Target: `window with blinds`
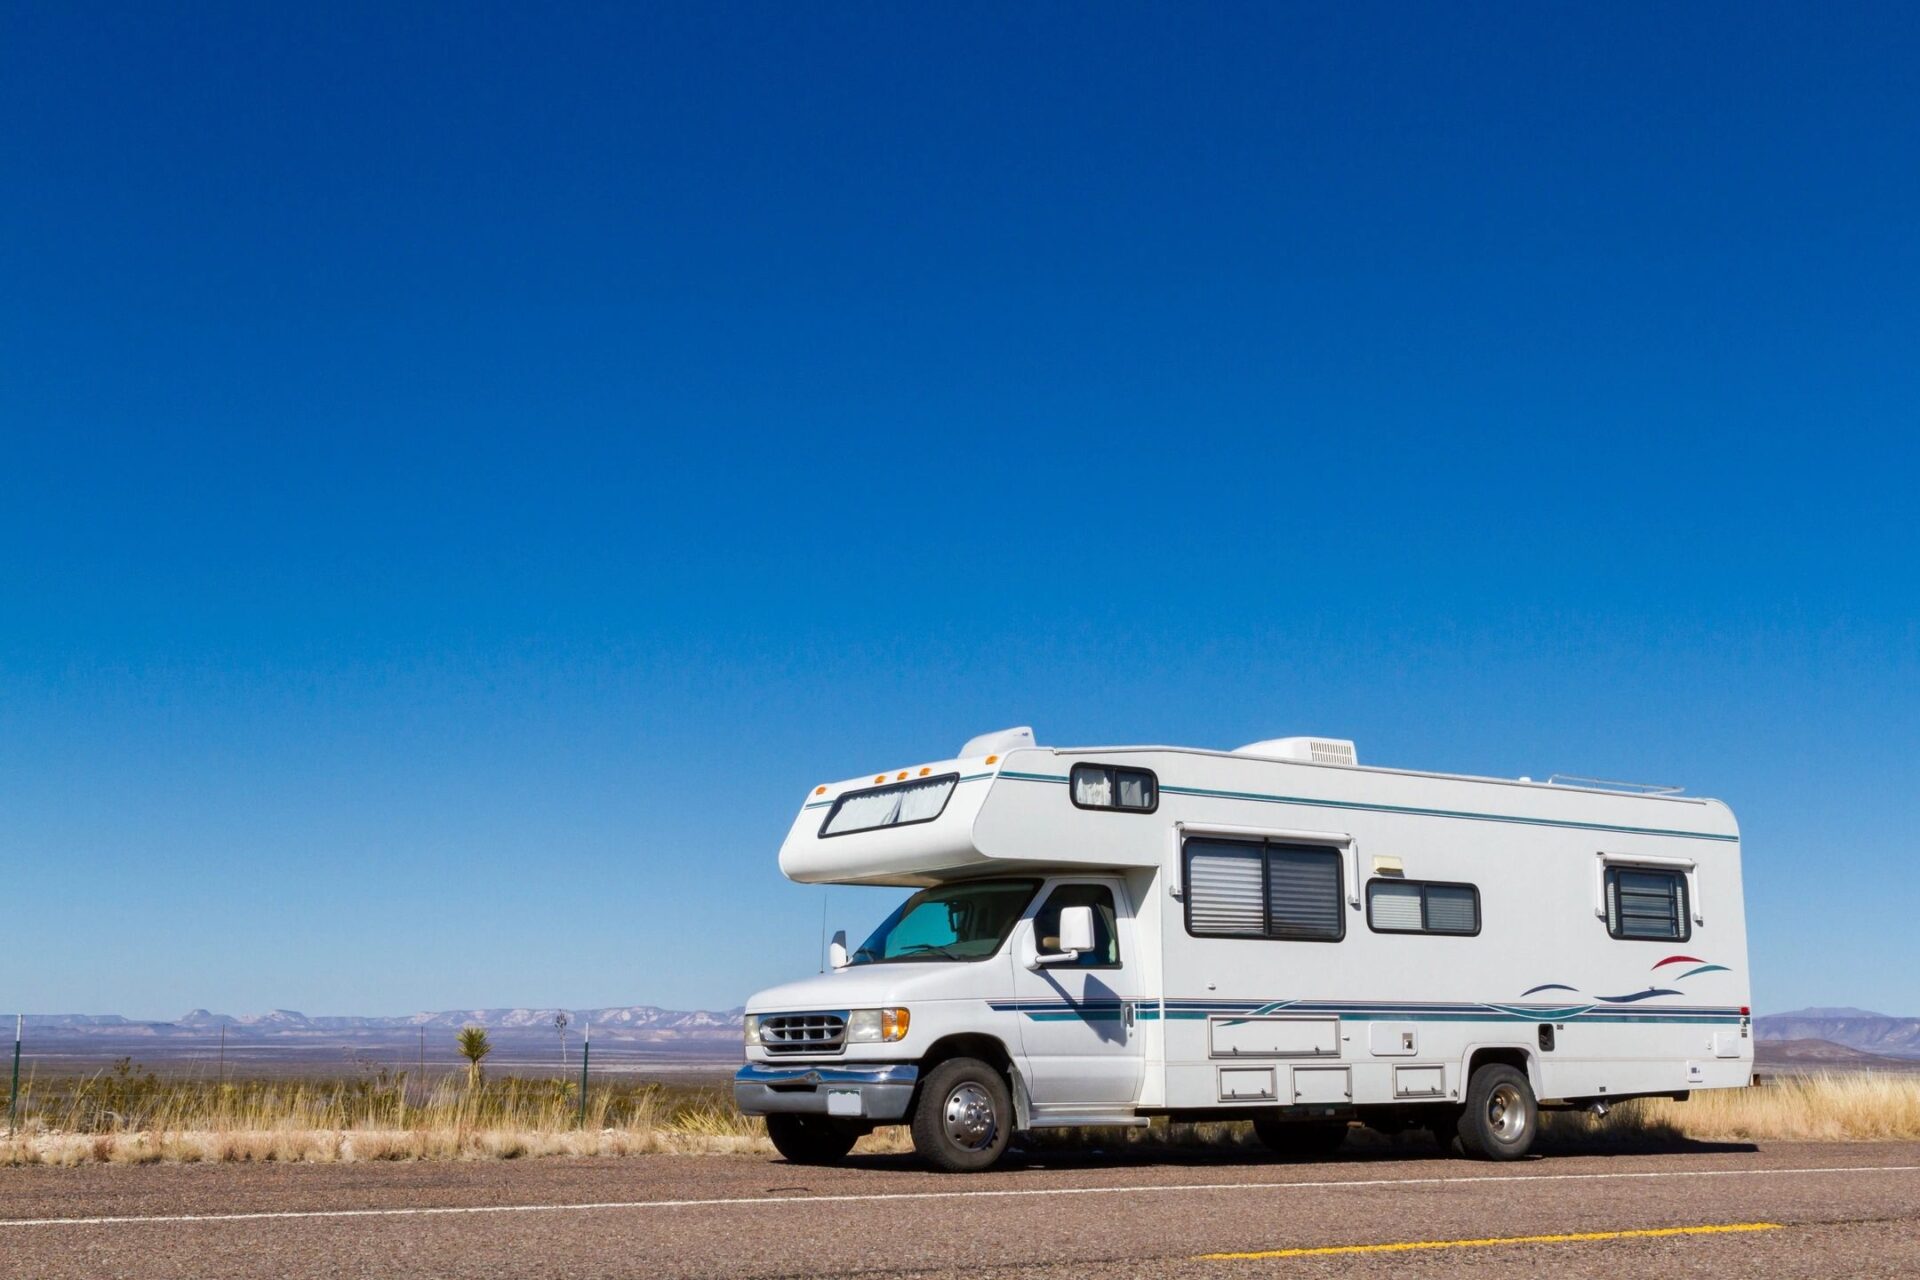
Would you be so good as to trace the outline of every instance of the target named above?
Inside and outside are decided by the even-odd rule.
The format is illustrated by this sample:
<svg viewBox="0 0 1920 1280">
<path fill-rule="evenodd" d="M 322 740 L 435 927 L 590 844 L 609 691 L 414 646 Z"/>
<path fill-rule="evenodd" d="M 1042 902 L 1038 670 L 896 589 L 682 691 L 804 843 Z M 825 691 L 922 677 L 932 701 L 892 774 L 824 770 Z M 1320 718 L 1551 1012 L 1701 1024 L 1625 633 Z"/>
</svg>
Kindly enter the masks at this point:
<svg viewBox="0 0 1920 1280">
<path fill-rule="evenodd" d="M 1683 872 L 1626 866 L 1609 866 L 1604 874 L 1608 931 L 1615 939 L 1687 941 L 1690 937 L 1692 919 L 1688 910 L 1686 879 Z"/>
<path fill-rule="evenodd" d="M 1376 932 L 1419 933 L 1473 935 L 1479 933 L 1480 923 L 1477 887 L 1467 884 L 1377 879 L 1368 883 L 1368 906 L 1369 926 Z"/>
<path fill-rule="evenodd" d="M 1195 838 L 1185 841 L 1185 900 L 1188 932 L 1193 936 L 1338 941 L 1344 936 L 1342 853 L 1334 849 L 1271 842 Z"/>
</svg>

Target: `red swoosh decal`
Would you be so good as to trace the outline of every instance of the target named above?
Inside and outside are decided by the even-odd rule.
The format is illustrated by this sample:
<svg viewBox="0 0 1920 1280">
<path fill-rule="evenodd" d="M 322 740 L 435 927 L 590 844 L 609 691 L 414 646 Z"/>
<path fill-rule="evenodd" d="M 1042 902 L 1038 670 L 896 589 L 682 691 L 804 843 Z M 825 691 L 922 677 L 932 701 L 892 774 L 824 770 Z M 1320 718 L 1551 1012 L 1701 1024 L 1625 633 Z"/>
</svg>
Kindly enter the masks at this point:
<svg viewBox="0 0 1920 1280">
<path fill-rule="evenodd" d="M 1705 963 L 1701 958 L 1685 955 L 1676 955 L 1665 958 L 1651 967 L 1656 970 L 1662 967 L 1679 963 Z"/>
</svg>

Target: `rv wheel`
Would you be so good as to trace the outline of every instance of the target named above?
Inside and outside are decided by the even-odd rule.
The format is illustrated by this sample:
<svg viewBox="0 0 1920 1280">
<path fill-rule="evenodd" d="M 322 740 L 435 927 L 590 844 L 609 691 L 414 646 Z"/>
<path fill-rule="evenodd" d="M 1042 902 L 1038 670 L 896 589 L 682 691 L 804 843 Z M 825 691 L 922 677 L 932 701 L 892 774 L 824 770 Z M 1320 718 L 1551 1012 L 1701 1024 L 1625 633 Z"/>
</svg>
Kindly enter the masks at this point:
<svg viewBox="0 0 1920 1280">
<path fill-rule="evenodd" d="M 1508 1065 L 1488 1064 L 1475 1070 L 1469 1081 L 1466 1103 L 1456 1127 L 1461 1146 L 1466 1155 L 1489 1160 L 1513 1160 L 1525 1155 L 1532 1144 L 1538 1125 L 1538 1104 L 1525 1074 Z"/>
<path fill-rule="evenodd" d="M 765 1118 L 770 1139 L 778 1152 L 790 1162 L 801 1164 L 830 1164 L 838 1161 L 847 1155 L 860 1136 L 858 1131 L 820 1116 L 785 1114 L 772 1114 Z"/>
<path fill-rule="evenodd" d="M 1335 1154 L 1347 1138 L 1349 1125 L 1343 1121 L 1289 1121 L 1268 1114 L 1254 1117 L 1255 1133 L 1263 1144 L 1276 1153 L 1289 1158 L 1307 1160 L 1328 1158 Z"/>
<path fill-rule="evenodd" d="M 1001 1157 L 1010 1139 L 1013 1116 L 1010 1091 L 1002 1075 L 989 1064 L 973 1058 L 953 1058 L 939 1065 L 923 1079 L 911 1126 L 915 1152 L 937 1168 L 949 1172 L 973 1172 L 988 1169 Z"/>
</svg>

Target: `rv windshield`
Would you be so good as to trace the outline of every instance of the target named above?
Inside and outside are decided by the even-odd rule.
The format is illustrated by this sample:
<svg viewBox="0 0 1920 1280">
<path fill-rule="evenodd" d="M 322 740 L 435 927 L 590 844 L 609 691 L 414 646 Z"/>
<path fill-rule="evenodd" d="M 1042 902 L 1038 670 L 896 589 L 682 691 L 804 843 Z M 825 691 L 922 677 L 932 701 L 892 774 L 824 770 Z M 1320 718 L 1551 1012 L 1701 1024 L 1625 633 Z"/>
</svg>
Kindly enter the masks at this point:
<svg viewBox="0 0 1920 1280">
<path fill-rule="evenodd" d="M 898 907 L 850 957 L 852 964 L 929 961 L 977 961 L 995 955 L 1040 885 L 1038 880 L 982 880 L 940 886 L 919 891 Z"/>
</svg>

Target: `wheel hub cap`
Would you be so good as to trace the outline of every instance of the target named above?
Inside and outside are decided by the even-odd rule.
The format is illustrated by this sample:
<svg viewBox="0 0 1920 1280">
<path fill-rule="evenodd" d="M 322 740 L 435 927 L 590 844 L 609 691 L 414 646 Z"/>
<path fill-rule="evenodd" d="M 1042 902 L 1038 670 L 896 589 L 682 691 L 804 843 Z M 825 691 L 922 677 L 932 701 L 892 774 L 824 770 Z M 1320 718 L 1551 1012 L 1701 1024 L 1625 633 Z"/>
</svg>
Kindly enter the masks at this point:
<svg viewBox="0 0 1920 1280">
<path fill-rule="evenodd" d="M 947 1137 L 957 1145 L 970 1150 L 981 1150 L 991 1145 L 997 1132 L 997 1122 L 991 1098 L 979 1085 L 968 1082 L 957 1087 L 949 1094 L 943 1109 L 944 1128 Z"/>
<path fill-rule="evenodd" d="M 1527 1123 L 1526 1109 L 1518 1090 L 1511 1085 L 1503 1084 L 1495 1088 L 1489 1097 L 1488 1108 L 1489 1128 L 1504 1142 L 1514 1142 L 1524 1135 Z"/>
</svg>

